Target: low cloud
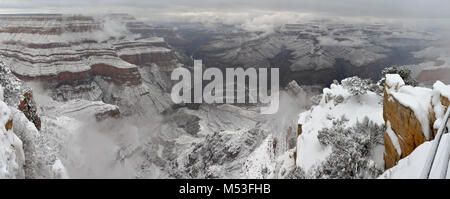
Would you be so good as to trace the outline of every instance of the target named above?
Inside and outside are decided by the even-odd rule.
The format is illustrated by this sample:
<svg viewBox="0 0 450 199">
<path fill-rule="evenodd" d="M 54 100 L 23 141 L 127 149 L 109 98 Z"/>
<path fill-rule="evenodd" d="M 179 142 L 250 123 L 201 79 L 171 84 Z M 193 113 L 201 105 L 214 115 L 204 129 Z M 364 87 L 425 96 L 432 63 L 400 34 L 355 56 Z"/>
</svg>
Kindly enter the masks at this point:
<svg viewBox="0 0 450 199">
<path fill-rule="evenodd" d="M 244 1 L 238 0 L 168 0 L 164 1 L 128 0 L 69 0 L 65 1 L 51 0 L 4 0 L 0 2 L 1 13 L 24 12 L 28 13 L 33 12 L 45 13 L 50 12 L 86 12 L 95 13 L 124 12 L 131 13 L 145 17 L 163 16 L 169 13 L 199 13 L 203 12 L 220 13 L 249 13 L 249 15 L 254 12 L 287 12 L 314 13 L 339 16 L 355 16 L 360 17 L 364 16 L 388 18 L 450 18 L 450 12 L 447 11 L 450 6 L 450 1 L 446 0 L 398 0 L 394 1 L 390 0 L 275 0 L 248 0 Z"/>
<path fill-rule="evenodd" d="M 291 23 L 297 23 L 308 20 L 313 19 L 315 16 L 312 14 L 300 13 L 284 12 L 281 12 L 277 13 L 265 14 L 258 16 L 256 16 L 252 18 L 248 18 L 239 26 L 245 30 L 250 31 L 257 31 L 270 32 L 274 30 L 276 28 L 284 24 Z"/>
<path fill-rule="evenodd" d="M 49 0 L 2 0 L 0 4 L 0 13 L 8 14 L 13 13 L 51 13 L 84 14 L 94 15 L 112 13 L 129 13 L 144 21 L 156 23 L 176 22 L 180 23 L 193 22 L 199 22 L 206 25 L 217 24 L 230 24 L 237 25 L 245 30 L 270 32 L 276 27 L 284 23 L 294 23 L 314 18 L 324 18 L 343 21 L 356 22 L 400 21 L 412 25 L 425 25 L 430 24 L 434 27 L 448 26 L 450 19 L 450 12 L 448 12 L 450 1 L 446 0 L 321 0 L 216 0 L 156 0 L 152 1 L 140 0 L 69 0 L 65 1 Z"/>
</svg>

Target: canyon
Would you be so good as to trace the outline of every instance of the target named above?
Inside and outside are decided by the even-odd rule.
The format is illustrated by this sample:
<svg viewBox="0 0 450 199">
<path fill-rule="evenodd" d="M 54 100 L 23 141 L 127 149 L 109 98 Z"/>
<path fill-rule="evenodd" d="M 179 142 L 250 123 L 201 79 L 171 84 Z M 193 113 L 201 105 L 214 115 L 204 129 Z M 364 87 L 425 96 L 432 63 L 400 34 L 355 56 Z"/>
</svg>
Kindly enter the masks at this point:
<svg viewBox="0 0 450 199">
<path fill-rule="evenodd" d="M 335 80 L 341 80 L 347 77 L 356 76 L 370 78 L 375 81 L 381 78 L 381 70 L 386 67 L 394 65 L 400 66 L 422 63 L 422 58 L 412 56 L 411 53 L 426 48 L 437 39 L 436 35 L 430 32 L 388 24 L 376 23 L 348 23 L 329 20 L 312 20 L 301 23 L 284 24 L 274 27 L 273 31 L 264 32 L 260 31 L 249 31 L 238 27 L 228 26 L 221 24 L 212 24 L 213 28 L 207 28 L 198 24 L 186 25 L 174 23 L 166 25 L 169 29 L 175 27 L 178 33 L 166 34 L 168 43 L 195 59 L 202 59 L 206 67 L 214 67 L 223 68 L 231 66 L 236 67 L 279 67 L 282 78 L 280 84 L 285 87 L 292 79 L 303 85 L 316 85 L 327 86 Z"/>
<path fill-rule="evenodd" d="M 24 143 L 23 150 L 24 162 L 16 162 L 23 174 L 16 173 L 16 178 L 75 178 L 98 177 L 141 178 L 218 178 L 243 176 L 254 177 L 279 176 L 285 160 L 285 155 L 293 147 L 295 130 L 295 111 L 277 118 L 279 125 L 268 125 L 266 121 L 275 120 L 271 117 L 257 113 L 258 106 L 243 107 L 225 104 L 192 107 L 188 105 L 174 105 L 170 97 L 170 73 L 176 68 L 182 66 L 179 54 L 168 45 L 163 38 L 156 36 L 161 29 L 141 23 L 129 15 L 111 15 L 96 17 L 65 15 L 40 14 L 36 15 L 0 15 L 1 53 L 2 85 L 6 94 L 4 100 L 14 113 L 13 126 L 5 133 L 14 133 Z M 36 106 L 21 110 L 16 109 L 23 98 L 36 102 Z M 264 159 L 266 166 L 260 168 L 261 156 L 271 155 Z M 37 122 L 36 114 L 40 121 L 40 126 L 33 124 Z M 303 108 L 299 103 L 295 109 Z M 28 109 L 34 111 L 27 114 Z"/>
<path fill-rule="evenodd" d="M 167 44 L 162 38 L 141 38 L 137 41 L 134 34 L 125 34 L 124 29 L 115 30 L 114 28 L 123 26 L 128 23 L 125 19 L 114 24 L 105 21 L 114 21 L 108 18 L 100 19 L 82 16 L 44 15 L 9 15 L 0 17 L 2 40 L 2 46 L 0 54 L 4 63 L 9 66 L 14 75 L 25 81 L 36 81 L 44 83 L 44 87 L 51 89 L 54 97 L 64 101 L 83 98 L 90 100 L 100 100 L 111 103 L 118 104 L 122 107 L 123 112 L 130 115 L 131 111 L 126 111 L 131 104 L 139 103 L 143 106 L 150 106 L 155 103 L 148 94 L 150 89 L 142 81 L 140 70 L 150 70 L 153 66 L 162 71 L 168 71 L 177 66 L 177 62 Z M 128 102 L 132 96 L 148 96 L 141 102 Z M 120 92 L 127 92 L 132 95 L 127 99 L 116 98 Z M 163 111 L 163 107 L 159 106 L 159 111 Z"/>
<path fill-rule="evenodd" d="M 7 117 L 1 119 L 1 152 L 10 170 L 0 176 L 11 178 L 226 178 L 376 178 L 385 171 L 393 171 L 402 159 L 407 159 L 416 149 L 432 140 L 444 112 L 450 103 L 449 88 L 434 74 L 446 69 L 420 68 L 435 59 L 427 55 L 436 39 L 434 33 L 386 24 L 352 24 L 323 21 L 283 24 L 272 32 L 250 31 L 231 26 L 220 26 L 209 29 L 197 29 L 196 24 L 178 24 L 150 25 L 126 14 L 113 14 L 98 16 L 37 14 L 33 15 L 0 15 L 0 49 L 1 107 Z M 279 112 L 269 115 L 259 114 L 260 104 L 176 104 L 171 100 L 170 91 L 175 83 L 170 78 L 172 71 L 183 66 L 189 73 L 194 71 L 194 59 L 202 59 L 206 69 L 216 67 L 225 70 L 229 66 L 247 68 L 276 68 L 280 70 L 280 95 Z M 421 84 L 432 82 L 432 87 L 406 85 L 400 77 L 380 74 L 383 67 L 410 64 L 414 74 Z M 355 161 L 346 161 L 353 156 Z"/>
</svg>

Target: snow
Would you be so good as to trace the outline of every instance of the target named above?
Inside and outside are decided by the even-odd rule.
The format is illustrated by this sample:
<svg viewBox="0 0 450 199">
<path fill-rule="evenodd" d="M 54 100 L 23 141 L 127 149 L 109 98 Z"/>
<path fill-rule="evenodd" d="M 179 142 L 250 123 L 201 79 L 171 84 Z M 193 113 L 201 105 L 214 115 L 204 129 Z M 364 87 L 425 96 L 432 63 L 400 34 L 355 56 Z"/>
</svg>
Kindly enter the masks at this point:
<svg viewBox="0 0 450 199">
<path fill-rule="evenodd" d="M 307 133 L 300 135 L 298 139 L 297 150 L 297 156 L 296 165 L 307 171 L 314 166 L 319 164 L 325 160 L 332 152 L 332 148 L 328 146 L 322 146 L 319 141 L 317 137 L 317 132 L 315 133 L 310 132 L 312 133 Z"/>
<path fill-rule="evenodd" d="M 262 171 L 265 169 L 269 171 L 271 171 L 275 170 L 275 164 L 270 160 L 274 157 L 270 157 L 273 152 L 273 148 L 269 146 L 271 145 L 271 140 L 273 139 L 271 135 L 269 135 L 258 148 L 256 148 L 254 152 L 250 154 L 248 159 L 246 160 L 243 168 L 249 169 L 247 171 L 243 170 L 243 177 L 258 179 L 262 179 L 266 176 L 264 176 Z M 271 173 L 272 175 L 275 173 Z"/>
<path fill-rule="evenodd" d="M 117 37 L 123 34 L 126 30 L 125 25 L 116 20 L 108 20 L 107 18 L 99 19 L 92 19 L 78 20 L 68 15 L 64 16 L 58 15 L 60 16 L 48 16 L 40 19 L 40 16 L 16 16 L 12 17 L 4 16 L 0 17 L 0 27 L 5 29 L 30 28 L 44 31 L 53 29 L 57 30 L 50 34 L 28 33 L 28 32 L 12 35 L 7 32 L 0 33 L 0 41 L 6 41 L 12 38 L 19 41 L 32 41 L 36 43 L 43 43 L 64 41 L 77 42 L 85 40 L 92 40 L 105 41 L 113 37 Z M 75 27 L 84 27 L 86 31 L 58 32 L 57 29 L 70 30 Z M 85 32 L 89 32 L 92 34 L 85 34 Z"/>
<path fill-rule="evenodd" d="M 433 90 L 436 90 L 437 91 L 443 96 L 450 100 L 450 85 L 446 85 L 440 81 L 436 81 L 436 82 L 433 86 Z"/>
<path fill-rule="evenodd" d="M 62 117 L 51 119 L 41 115 L 41 131 L 37 130 L 33 123 L 29 121 L 23 113 L 15 108 L 11 108 L 13 123 L 14 134 L 23 141 L 23 150 L 26 155 L 27 160 L 24 164 L 25 178 L 64 178 L 63 163 L 56 163 L 56 161 L 61 154 L 58 153 L 62 148 L 67 146 L 67 143 L 64 143 L 62 137 L 71 132 L 71 128 L 77 125 L 76 120 L 72 119 L 66 122 Z M 63 154 L 62 157 L 66 157 Z"/>
<path fill-rule="evenodd" d="M 436 140 L 425 142 L 415 149 L 410 155 L 403 159 L 394 167 L 386 171 L 380 178 L 420 178 L 426 163 L 428 161 L 430 150 L 437 147 L 437 152 L 430 172 L 429 178 L 439 178 L 443 169 L 448 165 L 448 151 L 450 147 L 450 137 L 448 133 L 443 135 L 441 141 L 438 146 L 437 145 Z M 433 90 L 415 87 L 403 86 L 396 92 L 391 90 L 390 92 L 402 103 L 410 107 L 414 110 L 416 115 L 421 121 L 422 126 L 424 125 L 423 120 L 427 120 L 425 124 L 428 128 L 428 118 L 419 117 L 419 115 L 425 116 L 429 113 L 425 112 L 425 107 L 431 109 L 430 104 L 433 105 L 433 110 L 437 119 L 433 125 L 436 129 L 440 127 L 444 114 L 445 107 L 441 103 L 440 98 L 441 94 L 444 95 L 448 92 L 448 87 L 438 80 L 433 86 Z M 431 103 L 430 102 L 430 94 L 431 96 Z M 429 131 L 423 131 L 426 133 Z"/>
<path fill-rule="evenodd" d="M 218 60 L 233 60 L 233 64 L 238 63 L 248 65 L 258 65 L 267 64 L 267 57 L 273 57 L 279 53 L 283 46 L 288 50 L 292 51 L 292 63 L 289 67 L 293 71 L 316 70 L 328 68 L 333 68 L 337 59 L 342 59 L 348 61 L 354 66 L 358 67 L 366 65 L 387 57 L 392 47 L 418 45 L 414 42 L 402 42 L 397 40 L 408 39 L 416 39 L 420 42 L 424 42 L 429 39 L 429 34 L 415 30 L 405 30 L 405 27 L 382 25 L 373 26 L 373 24 L 350 24 L 342 25 L 342 23 L 330 22 L 301 22 L 293 24 L 287 24 L 277 28 L 275 32 L 269 32 L 255 37 L 251 32 L 242 31 L 237 34 L 216 34 L 213 40 L 203 47 L 201 50 Z"/>
<path fill-rule="evenodd" d="M 4 102 L 0 100 L 0 179 L 9 178 L 23 178 L 24 176 L 23 166 L 25 158 L 24 156 L 24 152 L 22 148 L 22 141 L 14 134 L 12 130 L 6 130 L 5 125 L 11 118 L 11 110 Z"/>
<path fill-rule="evenodd" d="M 429 178 L 433 179 L 437 179 L 440 178 L 441 172 L 444 168 L 444 166 L 448 166 L 448 156 L 448 152 L 450 145 L 450 136 L 447 135 L 449 134 L 443 134 L 438 149 L 436 153 L 435 159 L 433 163 L 433 166 L 430 172 Z M 443 162 L 446 161 L 447 161 L 447 162 Z"/>
<path fill-rule="evenodd" d="M 0 100 L 3 101 L 4 99 L 4 90 L 2 86 L 0 86 Z"/>
<path fill-rule="evenodd" d="M 358 96 L 353 96 L 341 85 L 332 84 L 329 88 L 323 88 L 323 96 L 319 104 L 313 107 L 308 111 L 300 113 L 298 123 L 302 125 L 302 134 L 298 137 L 297 144 L 297 157 L 296 164 L 307 172 L 311 168 L 315 165 L 319 164 L 325 160 L 332 151 L 331 147 L 321 145 L 317 137 L 319 130 L 332 127 L 335 120 L 344 117 L 348 120 L 343 127 L 353 127 L 358 121 L 362 121 L 366 117 L 377 124 L 384 124 L 382 113 L 381 96 L 380 96 L 373 92 L 369 91 L 365 94 Z M 342 96 L 344 100 L 340 103 L 336 102 L 335 97 L 337 96 Z M 374 155 L 373 157 L 377 157 L 378 160 L 380 158 Z"/>
<path fill-rule="evenodd" d="M 11 66 L 11 69 L 18 74 L 30 76 L 43 75 L 52 75 L 64 72 L 80 72 L 90 70 L 92 65 L 99 64 L 104 64 L 116 67 L 121 69 L 136 68 L 136 66 L 121 59 L 117 56 L 126 55 L 133 55 L 157 53 L 167 53 L 171 51 L 170 49 L 162 47 L 129 47 L 116 51 L 113 46 L 105 44 L 98 43 L 94 44 L 87 44 L 71 45 L 68 47 L 63 47 L 43 49 L 35 49 L 23 47 L 16 45 L 7 45 L 5 44 L 0 47 L 0 53 L 6 55 L 14 55 L 20 57 L 8 56 L 4 58 L 5 63 Z"/>
<path fill-rule="evenodd" d="M 2 101 L 0 101 L 0 129 L 1 129 L 6 132 L 5 125 L 11 118 L 11 111 L 7 105 Z"/>
<path fill-rule="evenodd" d="M 420 178 L 421 173 L 423 169 L 431 147 L 435 140 L 431 141 L 428 141 L 418 146 L 411 154 L 404 158 L 399 161 L 397 165 L 385 171 L 378 179 L 415 179 Z M 430 178 L 436 178 L 438 174 L 442 168 L 442 160 L 444 159 L 443 155 L 444 150 L 446 150 L 450 143 L 450 134 L 444 134 L 440 143 L 432 169 L 430 173 Z"/>
<path fill-rule="evenodd" d="M 429 130 L 429 122 L 428 115 L 431 108 L 431 103 L 430 103 L 433 92 L 431 89 L 420 87 L 413 87 L 405 84 L 401 78 L 398 74 L 386 74 L 386 83 L 388 86 L 386 92 L 391 95 L 401 104 L 406 107 L 410 108 L 414 113 L 416 117 L 419 121 L 421 123 L 422 131 L 427 139 L 430 139 L 431 137 Z"/>
<path fill-rule="evenodd" d="M 386 126 L 387 124 L 386 131 L 388 133 L 389 137 L 392 142 L 392 143 L 394 146 L 399 156 L 400 154 L 401 156 L 402 151 L 399 143 L 398 138 L 397 136 L 391 128 L 391 126 L 390 121 L 387 121 Z"/>
<path fill-rule="evenodd" d="M 420 174 L 424 167 L 424 163 L 426 160 L 428 153 L 427 153 L 431 145 L 430 142 L 425 142 L 417 147 L 410 155 L 400 160 L 397 165 L 385 171 L 378 179 L 416 179 L 420 177 Z"/>
<path fill-rule="evenodd" d="M 22 147 L 22 143 L 20 139 L 11 131 L 4 131 L 3 128 L 0 132 L 0 179 L 11 178 L 23 178 L 24 176 L 23 170 L 23 166 L 25 158 L 24 153 Z"/>
<path fill-rule="evenodd" d="M 203 137 L 218 131 L 226 138 L 224 147 L 230 146 L 233 151 L 239 151 L 243 157 L 226 163 L 232 166 L 211 165 L 210 171 L 220 173 L 227 169 L 236 169 L 245 164 L 248 169 L 242 176 L 254 178 L 273 177 L 283 177 L 283 171 L 289 171 L 295 168 L 296 164 L 306 170 L 322 162 L 332 151 L 331 147 L 321 145 L 317 137 L 318 131 L 332 126 L 335 120 L 346 117 L 345 127 L 349 127 L 366 117 L 378 124 L 383 124 L 381 101 L 381 96 L 369 91 L 355 97 L 341 85 L 333 85 L 323 91 L 324 95 L 319 105 L 315 106 L 309 111 L 302 113 L 299 121 L 302 125 L 302 133 L 297 139 L 297 149 L 285 151 L 274 150 L 273 140 L 277 138 L 279 147 L 284 141 L 286 131 L 274 132 L 272 127 L 286 124 L 271 119 L 263 127 L 257 126 L 261 123 L 252 111 L 230 105 L 223 105 L 215 107 L 202 106 L 199 110 L 188 110 L 188 112 L 199 117 L 200 132 L 195 136 L 185 133 L 181 128 L 167 133 L 173 126 L 162 127 L 164 134 L 154 136 L 170 143 L 174 142 L 175 146 L 165 145 L 165 142 L 157 143 L 156 155 L 162 160 L 151 160 L 164 165 L 164 158 L 181 158 L 194 143 L 204 141 Z M 9 63 L 16 73 L 32 76 L 43 74 L 55 74 L 65 71 L 77 72 L 89 70 L 91 65 L 98 63 L 104 63 L 122 68 L 137 67 L 121 60 L 116 56 L 149 53 L 169 53 L 170 49 L 162 47 L 145 47 L 132 45 L 148 42 L 164 42 L 159 38 L 153 38 L 149 41 L 141 40 L 135 43 L 118 43 L 109 40 L 108 35 L 100 31 L 93 31 L 92 35 L 73 33 L 58 35 L 0 34 L 0 39 L 49 44 L 47 43 L 62 41 L 71 46 L 45 49 L 26 48 L 19 45 L 3 45 L 1 51 L 16 50 L 20 58 L 36 61 L 36 63 L 10 58 Z M 20 111 L 15 113 L 17 121 L 14 128 L 40 143 L 36 144 L 39 158 L 45 159 L 52 177 L 67 178 L 68 174 L 63 163 L 67 163 L 69 171 L 72 162 L 84 164 L 84 157 L 72 156 L 62 153 L 58 147 L 65 148 L 65 137 L 77 130 L 87 131 L 88 138 L 79 140 L 96 146 L 100 143 L 89 134 L 94 126 L 78 124 L 77 119 L 93 113 L 116 109 L 118 107 L 100 102 L 93 102 L 86 100 L 72 100 L 45 105 L 41 104 L 43 128 L 40 134 Z M 319 39 L 322 45 L 328 42 L 328 46 L 315 46 L 311 39 L 297 40 L 298 36 L 268 37 L 269 42 L 255 42 L 264 45 L 253 48 L 240 48 L 236 50 L 232 45 L 229 52 L 225 52 L 223 57 L 240 59 L 244 61 L 250 57 L 254 57 L 256 61 L 265 56 L 278 54 L 277 49 L 286 44 L 287 48 L 294 51 L 296 69 L 309 63 L 323 67 L 332 66 L 335 62 L 334 58 L 343 58 L 359 66 L 381 58 L 383 50 L 372 46 L 362 33 L 358 31 L 347 36 L 349 40 L 341 42 L 330 36 L 323 36 Z M 241 150 L 248 145 L 241 142 L 249 130 L 255 126 L 273 133 L 256 145 L 247 150 Z M 93 151 L 80 145 L 74 148 L 75 152 L 82 149 L 88 156 L 89 160 L 99 158 L 104 161 L 104 152 L 111 153 L 112 149 Z M 377 165 L 382 165 L 382 147 L 376 147 L 371 154 Z M 38 23 L 31 22 L 24 24 L 30 27 L 59 27 L 58 23 Z M 64 58 L 71 59 L 91 53 L 98 53 L 102 55 L 91 56 L 81 61 L 59 61 Z M 154 103 L 165 103 L 161 101 L 165 96 L 156 92 L 150 92 Z M 72 43 L 86 40 L 91 39 L 105 43 L 71 45 Z M 401 80 L 394 76 L 387 81 L 399 87 L 404 87 Z M 234 41 L 226 40 L 224 45 L 243 44 L 242 40 L 234 37 Z M 114 91 L 119 96 L 129 96 L 136 91 Z M 133 97 L 128 97 L 133 99 L 125 102 L 127 106 L 137 107 Z M 371 46 L 364 49 L 351 47 L 369 43 Z M 24 25 L 23 21 L 13 22 L 8 25 Z M 212 43 L 212 47 L 221 48 L 222 43 Z M 10 147 L 9 142 L 1 142 L 0 146 Z M 339 48 L 333 44 L 349 44 L 345 47 Z M 297 160 L 293 160 L 294 150 L 297 150 Z M 186 169 L 185 164 L 180 164 L 180 171 Z M 309 56 L 313 51 L 317 57 L 313 59 Z M 91 98 L 100 99 L 100 93 Z M 11 143 L 20 144 L 16 138 Z M 58 53 L 67 53 L 68 55 L 54 55 Z M 14 134 L 5 132 L 14 139 Z M 149 76 L 149 80 L 159 79 Z M 290 117 L 295 124 L 296 118 Z M 253 56 L 255 52 L 262 55 Z M 151 147 L 144 145 L 145 150 Z M 44 63 L 51 60 L 52 64 Z M 263 174 L 267 169 L 268 175 Z M 327 29 L 321 25 L 321 29 Z M 130 148 L 140 147 L 136 145 Z M 219 146 L 213 145 L 213 149 Z"/>
<path fill-rule="evenodd" d="M 356 47 L 360 46 L 367 45 L 367 41 L 363 40 L 360 38 L 346 38 L 346 40 L 340 41 L 339 41 L 334 38 L 327 36 L 321 36 L 317 38 L 320 43 L 320 45 L 327 46 L 345 46 Z"/>
<path fill-rule="evenodd" d="M 115 105 L 107 104 L 101 101 L 92 101 L 80 99 L 73 99 L 75 100 L 70 100 L 66 102 L 51 101 L 47 103 L 40 103 L 40 105 L 45 111 L 44 115 L 55 116 L 60 116 L 62 115 L 78 119 L 86 119 L 87 117 L 91 117 L 100 114 L 106 113 L 109 111 L 115 111 L 119 110 L 119 107 Z"/>
<path fill-rule="evenodd" d="M 325 88 L 323 89 L 323 93 L 326 94 L 339 95 L 343 96 L 345 98 L 349 97 L 351 95 L 349 91 L 341 86 L 335 84 L 331 84 L 330 87 L 331 88 Z"/>
<path fill-rule="evenodd" d="M 18 74 L 26 76 L 54 75 L 64 72 L 81 72 L 90 70 L 92 65 L 99 64 L 104 64 L 116 67 L 121 69 L 136 68 L 136 66 L 120 59 L 120 55 L 133 55 L 157 53 L 167 53 L 172 51 L 168 48 L 158 46 L 165 40 L 159 37 L 153 37 L 137 40 L 137 36 L 126 31 L 125 24 L 117 23 L 113 21 L 100 19 L 99 21 L 95 20 L 82 21 L 76 20 L 64 20 L 60 21 L 61 16 L 51 17 L 43 21 L 24 16 L 25 17 L 15 17 L 12 22 L 8 17 L 0 17 L 0 29 L 5 28 L 19 28 L 18 33 L 0 32 L 0 54 L 5 56 L 4 62 L 11 66 L 11 70 Z M 34 34 L 21 32 L 22 29 L 37 27 L 45 29 L 70 27 L 79 25 L 91 27 L 93 29 L 79 32 L 69 32 L 70 29 L 58 34 Z M 49 47 L 29 47 L 34 45 L 49 45 Z"/>
<path fill-rule="evenodd" d="M 57 159 L 53 165 L 52 164 L 52 168 L 53 178 L 62 179 L 68 179 L 69 177 L 68 173 L 67 173 L 66 169 L 62 163 L 61 160 Z"/>
<path fill-rule="evenodd" d="M 390 88 L 398 88 L 405 85 L 404 81 L 403 80 L 400 76 L 401 75 L 395 74 L 386 74 L 386 83 L 389 87 Z"/>
<path fill-rule="evenodd" d="M 370 158 L 376 163 L 377 168 L 385 170 L 384 169 L 384 164 L 385 166 L 384 158 L 384 154 L 385 148 L 384 144 L 380 144 L 376 146 L 371 150 Z"/>
<path fill-rule="evenodd" d="M 171 50 L 167 48 L 161 47 L 150 47 L 146 46 L 144 47 L 138 47 L 126 48 L 122 49 L 117 53 L 121 56 L 122 55 L 136 55 L 148 53 L 167 53 L 171 52 Z"/>
<path fill-rule="evenodd" d="M 242 170 L 242 178 L 260 179 L 269 178 L 284 178 L 290 171 L 294 170 L 295 166 L 295 161 L 293 157 L 294 150 L 289 150 L 278 156 L 274 156 L 273 141 L 274 138 L 273 135 L 269 135 L 261 144 L 261 145 L 252 152 L 245 161 Z"/>
<path fill-rule="evenodd" d="M 442 82 L 438 81 L 433 85 L 433 91 L 431 103 L 432 103 L 433 109 L 436 119 L 436 120 L 433 125 L 434 130 L 435 129 L 438 129 L 444 116 L 446 108 L 442 103 L 441 100 L 441 96 L 445 96 L 446 94 L 444 93 L 449 91 L 447 90 L 449 86 L 444 85 Z"/>
<path fill-rule="evenodd" d="M 432 94 L 432 90 L 427 88 L 416 87 L 408 86 L 403 86 L 396 92 L 391 93 L 395 99 L 396 99 L 403 105 L 412 109 L 416 117 L 420 122 L 422 127 L 422 131 L 427 139 L 430 139 L 431 137 L 429 130 L 429 122 L 428 115 L 431 108 L 431 102 L 430 104 Z"/>
</svg>

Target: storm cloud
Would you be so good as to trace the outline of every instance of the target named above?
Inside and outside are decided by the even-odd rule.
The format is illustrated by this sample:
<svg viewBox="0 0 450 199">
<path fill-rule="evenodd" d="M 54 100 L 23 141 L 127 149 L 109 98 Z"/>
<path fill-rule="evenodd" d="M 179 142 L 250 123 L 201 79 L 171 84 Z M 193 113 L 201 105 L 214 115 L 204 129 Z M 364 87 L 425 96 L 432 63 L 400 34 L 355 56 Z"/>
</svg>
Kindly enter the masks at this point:
<svg viewBox="0 0 450 199">
<path fill-rule="evenodd" d="M 188 13 L 209 13 L 224 14 L 237 13 L 243 15 L 252 15 L 256 13 L 291 12 L 312 13 L 316 14 L 342 16 L 356 16 L 388 18 L 450 18 L 450 1 L 446 0 L 335 0 L 248 0 L 244 1 L 240 0 L 138 0 L 66 0 L 62 1 L 58 0 L 0 0 L 0 13 L 7 13 L 102 13 L 119 12 L 134 13 L 142 17 L 171 16 L 179 14 L 182 15 Z"/>
<path fill-rule="evenodd" d="M 305 21 L 312 19 L 328 19 L 354 23 L 359 22 L 400 22 L 404 25 L 421 26 L 443 29 L 448 29 L 450 22 L 450 1 L 446 0 L 63 0 L 0 0 L 0 13 L 6 14 L 19 13 L 51 13 L 74 14 L 87 14 L 92 15 L 114 13 L 126 13 L 131 14 L 141 20 L 156 24 L 170 22 L 184 23 L 189 22 L 200 22 L 204 24 L 214 24 L 218 23 L 238 25 L 244 29 L 253 31 L 257 30 L 269 32 L 281 24 Z"/>
</svg>

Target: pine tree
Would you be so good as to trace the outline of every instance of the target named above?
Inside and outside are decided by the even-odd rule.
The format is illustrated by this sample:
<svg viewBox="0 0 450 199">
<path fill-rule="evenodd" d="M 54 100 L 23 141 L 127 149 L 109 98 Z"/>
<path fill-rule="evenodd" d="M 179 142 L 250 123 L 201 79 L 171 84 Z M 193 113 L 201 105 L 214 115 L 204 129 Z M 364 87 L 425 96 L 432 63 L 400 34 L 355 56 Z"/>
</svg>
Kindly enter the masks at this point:
<svg viewBox="0 0 450 199">
<path fill-rule="evenodd" d="M 396 66 L 392 66 L 382 70 L 382 73 L 383 77 L 387 74 L 396 74 L 400 75 L 402 79 L 403 79 L 406 85 L 417 86 L 418 84 L 418 82 L 414 79 L 411 76 L 411 70 L 405 66 L 398 67 Z"/>
</svg>

